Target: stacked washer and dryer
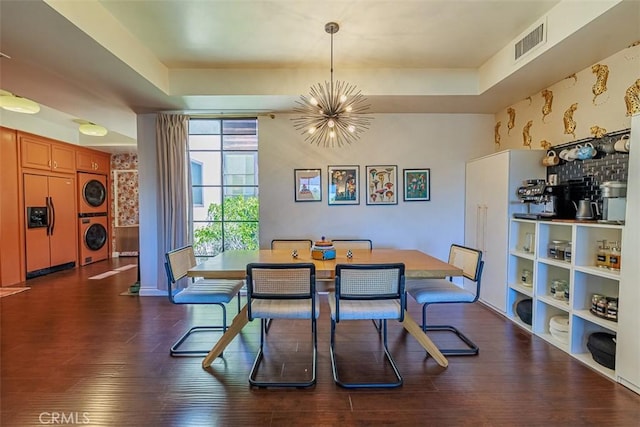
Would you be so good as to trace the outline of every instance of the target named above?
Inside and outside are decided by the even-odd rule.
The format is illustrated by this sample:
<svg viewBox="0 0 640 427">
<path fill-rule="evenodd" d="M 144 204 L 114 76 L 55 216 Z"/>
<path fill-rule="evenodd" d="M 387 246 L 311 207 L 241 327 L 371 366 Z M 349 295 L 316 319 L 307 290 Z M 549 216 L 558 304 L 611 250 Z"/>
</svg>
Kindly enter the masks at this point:
<svg viewBox="0 0 640 427">
<path fill-rule="evenodd" d="M 79 231 L 80 265 L 83 266 L 95 262 L 108 259 L 108 212 L 107 205 L 108 201 L 107 192 L 107 176 L 88 173 L 78 173 L 78 178 L 79 204 L 78 208 L 79 220 Z"/>
</svg>

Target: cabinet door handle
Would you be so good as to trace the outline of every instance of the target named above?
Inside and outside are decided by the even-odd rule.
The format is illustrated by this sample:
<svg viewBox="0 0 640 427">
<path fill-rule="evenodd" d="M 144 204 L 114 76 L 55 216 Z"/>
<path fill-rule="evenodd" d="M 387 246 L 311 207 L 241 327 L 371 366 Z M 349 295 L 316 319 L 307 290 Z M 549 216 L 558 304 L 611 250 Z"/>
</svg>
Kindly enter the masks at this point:
<svg viewBox="0 0 640 427">
<path fill-rule="evenodd" d="M 477 204 L 476 221 L 476 235 L 475 244 L 480 250 L 481 248 L 481 243 L 480 245 L 482 233 L 481 226 L 482 221 L 481 220 L 481 205 Z"/>
<path fill-rule="evenodd" d="M 57 163 L 55 160 L 53 163 L 53 168 L 56 169 L 57 169 Z"/>
<path fill-rule="evenodd" d="M 488 208 L 487 204 L 483 207 L 484 212 L 483 219 L 483 232 L 482 247 L 483 252 L 487 253 L 486 242 L 487 222 Z"/>
</svg>

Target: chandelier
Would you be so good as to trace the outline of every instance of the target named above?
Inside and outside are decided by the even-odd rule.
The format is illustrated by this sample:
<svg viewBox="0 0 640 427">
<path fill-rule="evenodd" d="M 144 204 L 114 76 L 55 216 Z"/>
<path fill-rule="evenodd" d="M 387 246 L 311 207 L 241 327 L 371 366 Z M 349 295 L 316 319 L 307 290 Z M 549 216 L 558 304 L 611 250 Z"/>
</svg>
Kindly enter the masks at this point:
<svg viewBox="0 0 640 427">
<path fill-rule="evenodd" d="M 333 35 L 339 31 L 339 25 L 334 22 L 325 23 L 325 31 L 331 35 L 331 77 L 330 82 L 319 83 L 311 87 L 309 97 L 302 95 L 293 111 L 301 115 L 292 119 L 297 130 L 302 131 L 302 135 L 306 135 L 305 141 L 326 147 L 342 146 L 346 143 L 350 144 L 359 138 L 361 133 L 369 127 L 372 118 L 361 114 L 366 112 L 370 106 L 366 103 L 366 99 L 356 87 L 343 81 L 334 82 L 333 73 Z"/>
</svg>

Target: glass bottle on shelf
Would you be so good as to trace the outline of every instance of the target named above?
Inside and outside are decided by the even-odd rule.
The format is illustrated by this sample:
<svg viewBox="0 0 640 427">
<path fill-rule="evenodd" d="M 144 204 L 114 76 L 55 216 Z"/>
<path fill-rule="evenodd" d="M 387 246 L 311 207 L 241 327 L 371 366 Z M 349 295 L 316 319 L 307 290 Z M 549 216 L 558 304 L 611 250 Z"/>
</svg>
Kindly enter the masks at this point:
<svg viewBox="0 0 640 427">
<path fill-rule="evenodd" d="M 529 233 L 525 233 L 523 247 L 523 251 L 529 253 L 533 253 L 534 251 L 534 235 L 535 234 L 527 232 Z"/>
<path fill-rule="evenodd" d="M 609 298 L 607 298 L 607 305 L 606 318 L 617 322 L 618 318 L 618 299 L 613 297 Z"/>
<path fill-rule="evenodd" d="M 569 241 L 563 240 L 553 240 L 548 246 L 548 257 L 553 259 L 564 260 L 564 254 L 566 246 Z"/>
<path fill-rule="evenodd" d="M 564 261 L 571 262 L 572 250 L 572 242 L 568 242 L 565 249 L 564 256 Z"/>
<path fill-rule="evenodd" d="M 618 242 L 613 242 L 608 255 L 609 264 L 608 267 L 613 270 L 619 270 L 620 268 L 621 253 L 621 249 Z"/>
<path fill-rule="evenodd" d="M 602 268 L 607 268 L 609 264 L 608 253 L 606 245 L 606 240 L 599 240 L 596 242 L 598 242 L 602 243 L 598 247 L 596 254 L 596 266 Z"/>
</svg>

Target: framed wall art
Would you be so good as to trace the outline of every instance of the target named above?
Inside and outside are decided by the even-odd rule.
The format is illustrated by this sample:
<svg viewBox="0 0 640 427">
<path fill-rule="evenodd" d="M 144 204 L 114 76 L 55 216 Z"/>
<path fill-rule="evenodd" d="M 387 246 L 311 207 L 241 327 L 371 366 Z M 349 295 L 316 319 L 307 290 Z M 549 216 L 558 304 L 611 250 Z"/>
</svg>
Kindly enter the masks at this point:
<svg viewBox="0 0 640 427">
<path fill-rule="evenodd" d="M 328 166 L 328 205 L 356 205 L 360 203 L 359 184 L 359 166 Z"/>
<path fill-rule="evenodd" d="M 426 168 L 424 169 L 403 169 L 404 181 L 404 201 L 430 201 L 430 169 Z"/>
<path fill-rule="evenodd" d="M 366 166 L 366 180 L 367 198 L 366 203 L 369 205 L 392 205 L 398 203 L 397 166 L 393 165 L 377 165 L 373 166 Z"/>
<path fill-rule="evenodd" d="M 294 182 L 295 202 L 318 202 L 322 200 L 321 171 L 320 169 L 294 169 Z"/>
</svg>

